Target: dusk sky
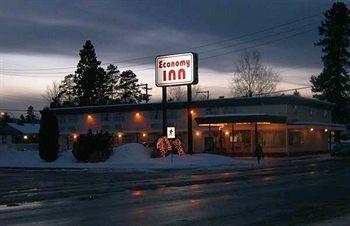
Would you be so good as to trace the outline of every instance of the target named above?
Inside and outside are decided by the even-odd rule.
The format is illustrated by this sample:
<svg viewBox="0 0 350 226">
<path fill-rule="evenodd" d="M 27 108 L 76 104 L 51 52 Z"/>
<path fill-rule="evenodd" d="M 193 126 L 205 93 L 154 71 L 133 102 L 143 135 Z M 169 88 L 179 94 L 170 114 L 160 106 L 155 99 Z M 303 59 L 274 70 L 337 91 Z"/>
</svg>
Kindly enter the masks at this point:
<svg viewBox="0 0 350 226">
<path fill-rule="evenodd" d="M 211 99 L 220 96 L 230 97 L 229 85 L 234 69 L 233 63 L 244 49 L 260 51 L 263 62 L 271 66 L 281 74 L 282 80 L 277 89 L 284 89 L 308 86 L 310 76 L 319 73 L 322 67 L 320 48 L 313 45 L 318 38 L 317 28 L 323 18 L 323 12 L 330 8 L 333 1 L 319 0 L 292 0 L 286 1 L 278 0 L 192 1 L 76 1 L 7 1 L 3 0 L 0 4 L 0 25 L 1 29 L 0 42 L 0 109 L 26 109 L 30 103 L 38 110 L 47 104 L 41 96 L 48 85 L 54 80 L 59 81 L 66 75 L 74 72 L 79 59 L 78 53 L 87 38 L 93 42 L 98 58 L 103 64 L 114 63 L 122 70 L 133 69 L 138 76 L 141 83 L 149 83 L 153 88 L 151 92 L 153 101 L 159 100 L 161 89 L 154 86 L 154 59 L 156 55 L 178 52 L 192 51 L 199 53 L 199 84 L 203 90 L 210 90 Z M 307 89 L 302 94 L 311 95 Z M 136 60 L 129 59 L 140 58 Z"/>
</svg>

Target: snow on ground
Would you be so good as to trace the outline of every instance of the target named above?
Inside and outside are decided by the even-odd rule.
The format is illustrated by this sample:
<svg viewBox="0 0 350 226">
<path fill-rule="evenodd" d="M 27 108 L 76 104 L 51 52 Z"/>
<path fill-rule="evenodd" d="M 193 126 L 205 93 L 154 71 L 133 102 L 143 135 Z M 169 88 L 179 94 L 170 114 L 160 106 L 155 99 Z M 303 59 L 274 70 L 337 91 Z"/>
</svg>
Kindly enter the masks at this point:
<svg viewBox="0 0 350 226">
<path fill-rule="evenodd" d="M 16 151 L 14 150 L 0 151 L 0 167 L 17 167 L 40 168 L 106 168 L 126 170 L 139 170 L 162 169 L 177 169 L 200 168 L 248 168 L 256 165 L 256 163 L 248 160 L 239 160 L 219 155 L 202 153 L 204 154 L 187 155 L 183 157 L 175 155 L 164 158 L 150 158 L 150 150 L 140 144 L 133 143 L 120 146 L 114 149 L 113 153 L 107 161 L 103 163 L 82 163 L 77 161 L 74 157 L 71 151 L 65 151 L 61 153 L 58 159 L 54 162 L 49 163 L 40 159 L 37 151 Z"/>
</svg>

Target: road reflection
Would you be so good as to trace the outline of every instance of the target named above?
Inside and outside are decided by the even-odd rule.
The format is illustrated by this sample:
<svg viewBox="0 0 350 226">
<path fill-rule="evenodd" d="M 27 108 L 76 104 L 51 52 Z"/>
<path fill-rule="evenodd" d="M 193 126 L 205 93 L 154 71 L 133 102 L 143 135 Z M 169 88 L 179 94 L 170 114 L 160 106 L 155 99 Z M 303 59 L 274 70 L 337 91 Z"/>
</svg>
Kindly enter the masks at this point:
<svg viewBox="0 0 350 226">
<path fill-rule="evenodd" d="M 134 190 L 136 191 L 132 191 L 131 195 L 135 197 L 141 196 L 145 193 L 144 192 L 143 190 Z"/>
</svg>

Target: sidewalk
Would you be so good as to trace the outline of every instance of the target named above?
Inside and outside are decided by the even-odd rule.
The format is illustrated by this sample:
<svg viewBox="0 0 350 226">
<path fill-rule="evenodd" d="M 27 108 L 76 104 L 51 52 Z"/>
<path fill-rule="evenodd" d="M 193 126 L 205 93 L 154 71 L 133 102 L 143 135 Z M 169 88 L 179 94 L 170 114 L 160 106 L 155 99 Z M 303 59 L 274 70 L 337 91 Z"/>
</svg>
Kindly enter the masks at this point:
<svg viewBox="0 0 350 226">
<path fill-rule="evenodd" d="M 290 164 L 302 162 L 309 162 L 322 161 L 332 159 L 332 157 L 327 153 L 328 154 L 310 155 L 305 156 L 289 157 L 266 157 L 262 160 L 260 164 L 262 167 L 275 166 Z M 235 159 L 245 161 L 256 162 L 258 158 L 254 157 L 232 157 Z"/>
</svg>

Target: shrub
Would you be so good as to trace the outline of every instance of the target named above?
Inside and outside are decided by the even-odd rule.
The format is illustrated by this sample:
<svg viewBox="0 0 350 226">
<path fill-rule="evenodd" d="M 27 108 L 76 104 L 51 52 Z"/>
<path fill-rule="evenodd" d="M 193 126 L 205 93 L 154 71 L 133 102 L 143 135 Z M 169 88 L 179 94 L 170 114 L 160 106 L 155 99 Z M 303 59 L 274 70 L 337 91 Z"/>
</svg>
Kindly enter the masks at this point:
<svg viewBox="0 0 350 226">
<path fill-rule="evenodd" d="M 107 160 L 110 156 L 112 152 L 114 140 L 114 136 L 106 132 L 103 133 L 102 131 L 95 133 L 94 135 L 90 129 L 86 135 L 80 135 L 77 139 L 73 146 L 73 154 L 75 158 L 79 161 L 86 162 L 103 162 Z"/>
<path fill-rule="evenodd" d="M 47 108 L 45 108 L 41 113 L 41 117 L 39 135 L 38 144 L 39 142 L 39 154 L 40 158 L 46 161 L 50 162 L 54 161 L 58 158 L 59 146 L 58 142 L 59 136 L 59 132 L 57 119 L 54 113 Z"/>
<path fill-rule="evenodd" d="M 186 155 L 185 154 L 185 152 L 183 142 L 178 138 L 171 140 L 170 141 L 167 137 L 163 136 L 158 139 L 156 145 L 156 150 L 157 156 L 164 157 L 165 157 L 171 153 L 176 153 L 180 156 Z"/>
</svg>

